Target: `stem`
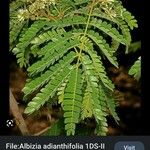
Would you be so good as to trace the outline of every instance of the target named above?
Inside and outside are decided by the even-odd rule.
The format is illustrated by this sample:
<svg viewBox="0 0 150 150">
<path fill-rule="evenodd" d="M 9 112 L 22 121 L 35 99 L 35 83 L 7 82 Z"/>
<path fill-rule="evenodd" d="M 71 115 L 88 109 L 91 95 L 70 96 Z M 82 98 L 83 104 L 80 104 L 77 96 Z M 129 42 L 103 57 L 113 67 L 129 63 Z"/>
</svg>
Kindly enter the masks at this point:
<svg viewBox="0 0 150 150">
<path fill-rule="evenodd" d="M 94 7 L 95 1 L 96 0 L 93 0 L 92 5 L 91 3 L 91 8 L 89 14 L 86 26 L 84 33 L 83 38 L 86 36 L 88 28 L 90 21 L 91 15 Z M 81 47 L 79 53 L 78 61 L 77 62 L 77 69 L 79 67 L 79 63 L 81 56 L 84 44 L 82 40 Z"/>
<path fill-rule="evenodd" d="M 9 99 L 10 105 L 10 109 L 16 121 L 18 122 L 17 125 L 20 130 L 23 136 L 24 135 L 29 135 L 29 132 L 27 126 L 23 117 L 20 111 L 19 112 L 19 108 L 17 102 L 14 97 L 12 93 L 11 89 L 9 89 L 10 98 Z"/>
</svg>

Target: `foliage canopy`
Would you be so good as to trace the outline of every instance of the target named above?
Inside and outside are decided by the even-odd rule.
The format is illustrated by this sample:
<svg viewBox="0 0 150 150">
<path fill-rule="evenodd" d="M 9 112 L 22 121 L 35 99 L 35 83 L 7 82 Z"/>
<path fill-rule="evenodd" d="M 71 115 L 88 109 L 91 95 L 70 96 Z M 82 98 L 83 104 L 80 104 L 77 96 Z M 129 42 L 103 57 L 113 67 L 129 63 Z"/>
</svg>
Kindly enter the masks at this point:
<svg viewBox="0 0 150 150">
<path fill-rule="evenodd" d="M 46 103 L 52 104 L 55 96 L 57 97 L 58 103 L 60 103 L 64 112 L 64 120 L 65 130 L 67 135 L 75 135 L 76 125 L 87 118 L 94 117 L 97 123 L 95 131 L 96 135 L 106 135 L 107 131 L 107 116 L 111 114 L 116 121 L 120 121 L 115 109 L 116 105 L 113 92 L 114 90 L 114 85 L 109 78 L 104 67 L 103 61 L 108 61 L 117 68 L 118 64 L 115 54 L 120 44 L 126 45 L 126 52 L 131 42 L 130 30 L 137 27 L 137 22 L 133 16 L 123 6 L 120 0 L 16 0 L 11 2 L 10 3 L 10 49 L 16 56 L 20 67 L 27 67 L 29 78 L 23 90 L 24 94 L 24 100 L 28 100 L 28 98 L 32 93 L 36 93 L 32 100 L 28 104 L 25 113 L 30 114 L 36 111 Z M 56 129 L 56 125 L 51 129 Z"/>
</svg>

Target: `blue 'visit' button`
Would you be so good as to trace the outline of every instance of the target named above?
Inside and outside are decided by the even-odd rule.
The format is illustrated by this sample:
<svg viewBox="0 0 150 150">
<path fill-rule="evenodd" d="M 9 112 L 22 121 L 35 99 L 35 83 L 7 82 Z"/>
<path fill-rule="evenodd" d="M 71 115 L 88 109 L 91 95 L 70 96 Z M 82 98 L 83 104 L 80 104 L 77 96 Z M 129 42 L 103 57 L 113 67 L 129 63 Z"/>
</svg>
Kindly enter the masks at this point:
<svg viewBox="0 0 150 150">
<path fill-rule="evenodd" d="M 121 142 L 117 142 L 115 145 L 114 150 L 144 150 L 144 146 L 143 143 L 136 141 L 119 141 Z"/>
</svg>

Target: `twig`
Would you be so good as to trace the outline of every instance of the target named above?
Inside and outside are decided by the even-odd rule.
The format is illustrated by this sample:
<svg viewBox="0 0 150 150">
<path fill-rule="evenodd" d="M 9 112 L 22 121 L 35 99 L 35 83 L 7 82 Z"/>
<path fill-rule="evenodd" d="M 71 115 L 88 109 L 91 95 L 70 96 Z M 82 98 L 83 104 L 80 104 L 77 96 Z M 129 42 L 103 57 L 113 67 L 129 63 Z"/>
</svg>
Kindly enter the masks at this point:
<svg viewBox="0 0 150 150">
<path fill-rule="evenodd" d="M 10 93 L 9 97 L 10 105 L 10 109 L 12 113 L 12 114 L 14 117 L 17 123 L 16 123 L 22 134 L 23 135 L 29 135 L 29 131 L 28 130 L 25 122 L 23 117 L 22 116 L 22 115 L 19 110 L 19 108 L 17 102 L 12 93 L 11 89 L 9 89 L 9 95 Z"/>
<path fill-rule="evenodd" d="M 52 127 L 46 127 L 46 128 L 39 132 L 34 134 L 34 136 L 38 136 L 42 134 L 47 131 L 47 130 L 51 128 Z"/>
</svg>

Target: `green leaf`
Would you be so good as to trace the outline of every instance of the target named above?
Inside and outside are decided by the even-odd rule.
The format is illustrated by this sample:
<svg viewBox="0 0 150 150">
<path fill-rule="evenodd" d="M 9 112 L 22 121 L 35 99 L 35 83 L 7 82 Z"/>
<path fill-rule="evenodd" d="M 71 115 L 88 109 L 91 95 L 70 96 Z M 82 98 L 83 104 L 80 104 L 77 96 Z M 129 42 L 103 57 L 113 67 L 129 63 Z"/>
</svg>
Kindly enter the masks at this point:
<svg viewBox="0 0 150 150">
<path fill-rule="evenodd" d="M 57 92 L 58 98 L 58 103 L 61 104 L 63 102 L 64 98 L 65 89 L 67 85 L 68 81 L 68 79 L 65 80 L 67 81 L 64 81 L 60 87 L 59 89 L 58 87 L 58 94 Z"/>
<path fill-rule="evenodd" d="M 130 44 L 129 48 L 128 52 L 129 50 L 129 53 L 133 52 L 133 53 L 141 49 L 141 41 L 136 41 L 138 42 L 134 42 Z"/>
<path fill-rule="evenodd" d="M 140 56 L 136 62 L 135 60 L 135 62 L 132 67 L 131 67 L 129 71 L 129 75 L 133 75 L 136 80 L 139 80 L 141 76 L 141 58 Z"/>
<path fill-rule="evenodd" d="M 32 45 L 33 43 L 35 47 L 36 46 L 49 41 L 51 40 L 54 41 L 54 39 L 57 39 L 58 42 L 59 39 L 57 38 L 59 38 L 63 35 L 64 31 L 64 29 L 58 29 L 60 28 L 56 29 L 53 29 L 49 31 L 43 32 L 45 33 L 41 32 L 43 33 L 34 38 L 31 42 Z"/>
<path fill-rule="evenodd" d="M 116 59 L 111 52 L 112 52 L 111 47 L 109 47 L 109 46 L 105 40 L 104 40 L 102 36 L 101 36 L 97 33 L 93 32 L 95 31 L 90 31 L 89 30 L 88 35 L 96 44 L 107 58 L 115 67 L 118 67 L 118 63 L 117 63 Z"/>
<path fill-rule="evenodd" d="M 106 116 L 107 116 L 105 103 L 103 103 L 103 98 L 101 101 L 100 96 L 100 94 L 98 82 L 97 76 L 96 78 L 94 71 L 94 68 L 92 64 L 92 61 L 88 61 L 90 60 L 88 56 L 83 56 L 83 60 L 82 64 L 83 62 L 84 73 L 86 77 L 84 78 L 86 78 L 87 86 L 89 94 L 91 94 L 91 99 L 93 114 L 95 118 L 97 123 L 98 123 L 98 129 L 100 129 L 96 132 L 99 134 L 97 135 L 102 135 L 106 134 L 107 124 Z M 97 132 L 99 131 L 101 131 L 101 132 Z"/>
<path fill-rule="evenodd" d="M 89 87 L 87 85 L 84 95 L 82 105 L 82 112 L 81 117 L 84 121 L 84 119 L 89 117 L 90 119 L 92 117 L 93 113 L 92 107 L 92 103 L 91 98 L 92 100 L 92 95 Z"/>
<path fill-rule="evenodd" d="M 99 56 L 95 53 L 97 52 L 92 51 L 88 51 L 88 52 L 90 55 L 92 59 L 93 63 L 93 67 L 97 75 L 97 77 L 98 75 L 101 81 L 104 85 L 105 87 L 112 91 L 114 90 L 114 86 L 111 81 L 108 77 L 105 70 L 104 66 L 102 64 L 100 57 L 97 57 Z"/>
<path fill-rule="evenodd" d="M 54 79 L 50 82 L 43 88 L 39 91 L 41 92 L 39 93 L 33 98 L 31 102 L 29 102 L 26 109 L 25 108 L 25 113 L 28 114 L 30 114 L 37 110 L 42 106 L 51 98 L 54 96 L 57 91 L 57 90 L 68 76 L 70 73 L 70 69 L 67 67 L 66 67 L 57 74 L 56 75 Z M 61 77 L 60 75 L 61 73 Z"/>
<path fill-rule="evenodd" d="M 94 27 L 102 31 L 106 34 L 113 38 L 117 41 L 123 44 L 125 44 L 125 41 L 123 37 L 116 28 L 112 27 L 113 26 L 105 21 L 99 20 L 101 19 L 92 18 L 92 19 L 89 23 L 89 25 Z M 60 21 L 60 20 L 56 22 L 53 22 L 49 23 L 49 27 L 65 27 L 73 25 L 77 25 L 75 24 L 79 25 L 81 24 L 86 25 L 86 21 L 88 21 L 84 18 L 86 17 L 78 16 L 74 16 L 73 18 L 71 17 L 65 18 Z"/>
<path fill-rule="evenodd" d="M 61 70 L 67 66 L 69 66 L 72 61 L 73 61 L 75 57 L 75 53 L 74 52 L 70 52 L 67 56 L 63 57 L 63 60 L 60 60 L 59 63 L 54 66 L 51 66 L 49 70 L 48 70 L 43 74 L 39 77 L 35 78 L 35 79 L 30 81 L 29 83 L 28 81 L 23 89 L 24 94 L 25 92 L 24 99 L 26 99 L 28 95 L 32 93 L 39 88 L 46 84 L 54 77 L 56 76 L 54 75 L 57 75 L 60 71 Z"/>
<path fill-rule="evenodd" d="M 131 16 L 133 15 L 124 8 L 122 14 L 122 15 L 124 19 L 128 24 L 128 26 L 129 26 L 132 31 L 134 29 L 132 28 L 137 28 L 138 26 L 137 21 L 134 16 Z"/>
<path fill-rule="evenodd" d="M 32 76 L 37 74 L 43 71 L 47 68 L 54 64 L 55 62 L 56 61 L 60 59 L 62 57 L 63 57 L 66 52 L 75 47 L 79 44 L 79 41 L 75 40 L 70 40 L 68 43 L 66 40 L 65 45 L 62 45 L 61 49 L 60 47 L 60 43 L 56 45 L 58 46 L 54 47 L 56 48 L 52 50 L 53 51 L 49 53 L 47 52 L 43 58 L 39 61 L 35 63 L 31 66 L 28 69 L 29 74 Z"/>
<path fill-rule="evenodd" d="M 114 94 L 107 90 L 104 86 L 103 88 L 103 85 L 100 85 L 100 97 L 101 101 L 105 102 L 105 104 L 106 102 L 105 107 L 107 107 L 110 112 L 110 113 L 113 117 L 118 124 L 119 119 L 120 120 L 116 112 L 116 105 L 117 107 L 114 96 L 112 95 Z"/>
<path fill-rule="evenodd" d="M 10 31 L 10 44 L 11 46 L 13 42 L 16 41 L 19 34 L 24 26 L 26 22 L 24 21 L 22 22 L 17 23 L 19 22 L 15 22 L 15 26 L 14 24 L 12 28 Z"/>
<path fill-rule="evenodd" d="M 79 121 L 79 118 L 81 110 L 82 102 L 82 90 L 81 92 L 82 84 L 81 72 L 78 68 L 74 68 L 76 69 L 72 70 L 70 77 L 68 78 L 68 82 L 67 86 L 65 90 L 63 103 L 63 107 L 65 120 L 65 129 L 67 133 L 67 135 L 74 135 L 75 133 L 75 129 L 76 123 L 80 122 Z"/>
<path fill-rule="evenodd" d="M 29 53 L 28 54 L 26 57 L 26 49 L 29 45 L 31 41 L 42 28 L 43 26 L 44 28 L 45 22 L 41 21 L 36 21 L 38 22 L 34 22 L 29 29 L 26 30 L 25 34 L 23 34 L 23 36 L 19 39 L 19 43 L 16 46 L 16 47 L 11 51 L 15 53 L 18 60 L 17 61 L 20 65 L 20 67 L 26 66 Z"/>
<path fill-rule="evenodd" d="M 61 119 L 59 120 L 53 124 L 51 128 L 49 129 L 48 130 L 44 135 L 45 136 L 58 136 L 62 134 L 64 130 L 64 129 L 63 125 L 64 127 L 63 119 Z"/>
</svg>

